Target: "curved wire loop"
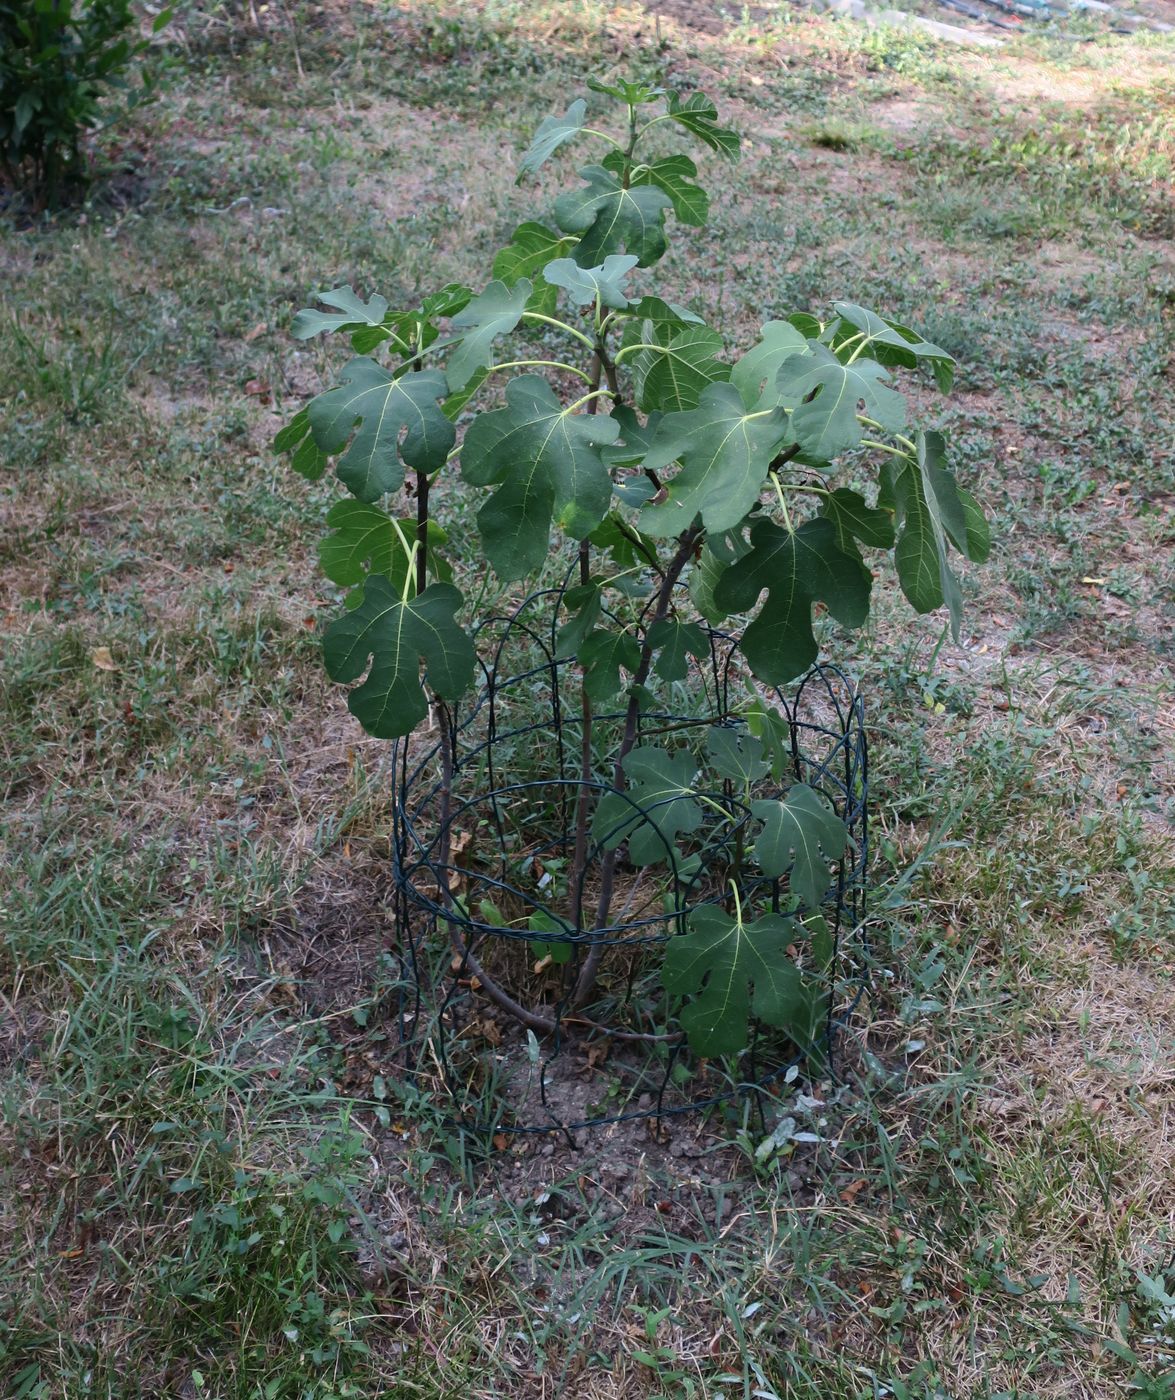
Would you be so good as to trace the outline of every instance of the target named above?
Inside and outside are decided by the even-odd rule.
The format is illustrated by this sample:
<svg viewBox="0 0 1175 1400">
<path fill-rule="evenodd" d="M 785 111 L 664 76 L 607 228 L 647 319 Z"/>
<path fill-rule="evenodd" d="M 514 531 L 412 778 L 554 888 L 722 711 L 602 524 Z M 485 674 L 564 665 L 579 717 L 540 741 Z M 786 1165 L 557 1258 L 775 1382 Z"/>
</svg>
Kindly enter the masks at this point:
<svg viewBox="0 0 1175 1400">
<path fill-rule="evenodd" d="M 682 706 L 648 709 L 639 715 L 637 744 L 665 735 L 699 740 L 715 727 L 747 732 L 743 697 L 774 709 L 792 781 L 807 783 L 828 798 L 851 838 L 818 911 L 797 906 L 784 878 L 765 877 L 747 858 L 752 810 L 726 783 L 698 794 L 714 820 L 685 855 L 657 822 L 678 796 L 645 805 L 611 783 L 612 761 L 605 752 L 588 780 L 580 771 L 583 720 L 572 655 L 560 655 L 557 626 L 571 572 L 559 587 L 534 592 L 510 612 L 487 617 L 476 630 L 481 683 L 467 702 L 439 714 L 430 740 L 396 741 L 393 870 L 405 983 L 399 1018 L 401 1048 L 409 1071 L 440 1075 L 453 1099 L 455 1124 L 482 1132 L 549 1133 L 706 1109 L 748 1092 L 768 1090 L 806 1060 L 830 1067 L 837 1030 L 855 1010 L 864 991 L 868 800 L 868 760 L 862 697 L 839 667 L 817 664 L 790 690 L 755 685 L 740 662 L 734 636 L 708 628 L 706 653 L 683 683 L 668 687 Z M 684 931 L 692 912 L 730 899 L 732 870 L 742 904 L 797 915 L 821 914 L 832 936 L 824 1020 L 804 1044 L 752 1020 L 747 1048 L 729 1063 L 695 1059 L 675 1019 L 681 1004 L 661 989 L 655 946 Z M 624 866 L 606 919 L 597 919 L 599 862 L 638 829 L 665 852 L 658 870 Z M 603 832 L 590 828 L 581 869 L 575 870 L 576 814 L 585 790 L 589 800 L 610 797 L 623 815 Z M 572 999 L 585 958 L 601 948 L 609 971 L 586 1006 Z M 542 1031 L 542 1040 L 486 997 L 482 978 L 492 977 Z M 618 738 L 626 714 L 610 710 L 590 717 L 595 739 Z M 784 796 L 779 782 L 756 789 L 755 797 Z"/>
</svg>

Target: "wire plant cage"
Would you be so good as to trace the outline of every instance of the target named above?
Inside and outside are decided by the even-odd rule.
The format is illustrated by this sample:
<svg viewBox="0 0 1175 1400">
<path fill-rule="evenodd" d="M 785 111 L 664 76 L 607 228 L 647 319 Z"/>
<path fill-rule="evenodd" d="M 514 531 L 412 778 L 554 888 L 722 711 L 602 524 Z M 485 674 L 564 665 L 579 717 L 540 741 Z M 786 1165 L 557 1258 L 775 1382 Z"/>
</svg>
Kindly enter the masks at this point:
<svg viewBox="0 0 1175 1400">
<path fill-rule="evenodd" d="M 631 784 L 616 785 L 615 760 L 626 716 L 624 693 L 590 712 L 573 654 L 562 655 L 558 631 L 571 574 L 560 587 L 534 592 L 510 612 L 488 617 L 477 630 L 480 683 L 467 702 L 435 711 L 430 732 L 396 744 L 393 859 L 403 977 L 399 1022 L 406 1068 L 443 1078 L 457 1125 L 481 1132 L 567 1132 L 635 1118 L 675 1116 L 780 1085 L 794 1065 L 830 1066 L 836 1030 L 854 1010 L 864 989 L 864 926 L 868 853 L 867 754 L 862 698 L 838 667 L 818 664 L 787 690 L 752 683 L 732 635 L 711 627 L 682 679 L 660 686 L 639 709 L 637 742 L 671 743 L 679 754 L 699 754 L 719 730 L 728 749 L 748 742 L 753 712 L 773 711 L 777 766 L 745 785 L 700 777 L 691 796 L 707 820 L 682 820 L 680 793 L 645 802 Z M 817 959 L 815 935 L 787 949 L 822 986 L 806 1026 L 786 1032 L 751 1017 L 746 1046 L 737 1055 L 698 1058 L 679 1020 L 688 998 L 667 992 L 661 976 L 666 944 L 706 907 L 733 904 L 760 912 L 791 913 L 798 928 L 819 927 L 823 952 Z M 849 837 L 817 909 L 799 903 L 786 875 L 770 879 L 748 859 L 754 826 L 750 799 L 782 797 L 793 783 L 808 784 L 827 800 Z"/>
</svg>

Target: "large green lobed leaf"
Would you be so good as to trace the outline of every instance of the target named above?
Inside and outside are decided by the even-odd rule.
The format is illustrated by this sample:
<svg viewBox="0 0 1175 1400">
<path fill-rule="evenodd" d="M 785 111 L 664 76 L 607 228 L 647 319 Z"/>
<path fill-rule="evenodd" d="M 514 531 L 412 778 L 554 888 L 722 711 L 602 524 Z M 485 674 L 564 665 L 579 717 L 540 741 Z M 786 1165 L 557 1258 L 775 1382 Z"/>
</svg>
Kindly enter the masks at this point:
<svg viewBox="0 0 1175 1400">
<path fill-rule="evenodd" d="M 783 800 L 769 799 L 753 801 L 752 813 L 765 824 L 754 846 L 756 860 L 768 876 L 776 878 L 788 873 L 790 887 L 805 908 L 813 911 L 819 907 L 831 883 L 830 864 L 839 861 L 850 844 L 849 833 L 841 820 L 820 794 L 806 784 L 795 784 Z"/>
<path fill-rule="evenodd" d="M 863 434 L 858 418 L 860 404 L 864 406 L 864 413 L 887 431 L 899 431 L 905 424 L 905 400 L 891 387 L 884 367 L 866 357 L 844 365 L 826 346 L 811 341 L 808 353 L 786 359 L 779 369 L 776 382 L 781 402 L 793 408 L 791 426 L 793 437 L 809 458 L 825 463 L 860 444 Z"/>
<path fill-rule="evenodd" d="M 464 479 L 472 485 L 498 487 L 477 515 L 485 551 L 498 575 L 507 580 L 519 579 L 538 568 L 547 556 L 553 519 L 577 540 L 587 536 L 604 518 L 610 506 L 612 483 L 598 447 L 616 440 L 621 426 L 611 417 L 572 411 L 561 404 L 544 378 L 535 374 L 514 378 L 506 388 L 506 407 L 479 415 L 470 426 L 462 446 L 461 466 Z"/>
<path fill-rule="evenodd" d="M 676 859 L 675 838 L 696 831 L 702 823 L 702 810 L 695 798 L 694 780 L 698 769 L 697 759 L 688 750 L 672 754 L 654 745 L 643 745 L 633 749 L 621 763 L 628 783 L 624 793 L 607 793 L 601 797 L 593 823 L 593 837 L 608 851 L 627 841 L 632 864 L 646 866 Z"/>
<path fill-rule="evenodd" d="M 659 538 L 679 534 L 699 515 L 708 530 L 719 533 L 737 526 L 755 503 L 766 481 L 769 465 L 788 432 L 788 417 L 780 407 L 748 413 L 737 389 L 729 383 L 713 383 L 703 391 L 696 410 L 665 415 L 644 463 L 647 470 L 658 471 L 676 460 L 682 464 L 677 474 L 669 480 L 665 502 L 646 506 L 640 517 L 641 530 Z"/>
<path fill-rule="evenodd" d="M 664 212 L 673 205 L 670 197 L 654 186 L 646 185 L 625 188 L 619 179 L 603 166 L 591 165 L 579 171 L 587 183 L 582 187 L 559 196 L 554 209 L 556 221 L 565 232 L 581 235 L 572 255 L 583 267 L 599 266 L 607 254 L 626 251 L 637 256 L 639 266 L 648 267 L 665 253 Z"/>
<path fill-rule="evenodd" d="M 867 618 L 872 577 L 858 556 L 848 554 L 840 547 L 835 528 L 828 519 L 810 519 L 792 531 L 765 519 L 757 523 L 751 531 L 751 551 L 731 565 L 714 587 L 714 600 L 727 614 L 751 610 L 765 588 L 769 596 L 743 634 L 741 648 L 756 676 L 773 685 L 783 684 L 804 672 L 816 660 L 818 649 L 812 625 L 812 603 L 822 601 L 837 620 L 849 626 L 860 626 Z"/>
<path fill-rule="evenodd" d="M 809 1027 L 811 993 L 788 951 L 796 932 L 792 918 L 771 913 L 747 924 L 740 913 L 731 915 L 716 907 L 704 907 L 690 915 L 687 932 L 669 939 L 661 978 L 668 993 L 690 997 L 678 1017 L 696 1054 L 709 1057 L 740 1052 L 748 1044 L 750 1015 L 786 1031 Z"/>
<path fill-rule="evenodd" d="M 362 604 L 328 626 L 323 643 L 326 666 L 331 678 L 342 683 L 355 680 L 367 670 L 367 677 L 348 697 L 349 708 L 368 732 L 383 739 L 407 735 L 427 716 L 428 706 L 420 675 L 420 662 L 425 662 L 429 687 L 445 700 L 457 700 L 471 682 L 476 661 L 473 643 L 454 618 L 463 601 L 461 593 L 450 584 L 434 583 L 414 598 L 404 599 L 387 578 L 373 574 L 366 579 Z"/>
<path fill-rule="evenodd" d="M 351 444 L 336 466 L 340 478 L 356 498 L 370 502 L 401 487 L 405 475 L 400 458 L 411 467 L 430 472 L 443 466 L 455 437 L 454 428 L 437 403 L 446 391 L 444 376 L 431 369 L 395 377 L 369 357 L 358 356 L 342 369 L 340 386 L 313 398 L 305 409 L 316 446 L 330 456 Z"/>
</svg>

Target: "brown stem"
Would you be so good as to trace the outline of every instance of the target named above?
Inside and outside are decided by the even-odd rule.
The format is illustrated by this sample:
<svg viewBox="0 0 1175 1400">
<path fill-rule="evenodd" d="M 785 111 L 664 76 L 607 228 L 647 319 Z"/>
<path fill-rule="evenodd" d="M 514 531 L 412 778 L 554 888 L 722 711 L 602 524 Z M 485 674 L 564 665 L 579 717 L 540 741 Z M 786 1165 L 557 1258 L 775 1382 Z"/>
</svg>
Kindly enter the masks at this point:
<svg viewBox="0 0 1175 1400">
<path fill-rule="evenodd" d="M 573 903 L 577 929 L 582 931 L 582 903 L 584 874 L 586 865 L 588 812 L 592 778 L 592 709 L 584 678 L 581 674 L 580 683 L 581 715 L 581 752 L 580 783 L 576 803 L 575 836 L 573 863 L 567 892 Z M 581 586 L 590 583 L 590 548 L 588 540 L 584 538 L 579 547 L 579 573 Z M 590 388 L 593 392 L 598 389 L 604 364 L 602 353 L 598 349 L 592 360 Z M 586 411 L 588 415 L 596 413 L 599 400 L 594 397 L 589 400 Z"/>
<path fill-rule="evenodd" d="M 772 473 L 777 472 L 779 468 L 798 456 L 801 449 L 799 444 L 795 443 L 782 451 L 769 463 L 768 471 Z"/>
<path fill-rule="evenodd" d="M 580 778 L 576 807 L 574 857 L 568 893 L 573 902 L 577 929 L 582 930 L 583 883 L 586 863 L 588 814 L 592 776 L 592 707 L 583 676 L 580 679 L 581 719 L 581 755 Z M 581 585 L 590 582 L 589 543 L 585 540 L 580 544 L 579 559 Z"/>
<path fill-rule="evenodd" d="M 544 1017 L 523 1006 L 497 985 L 485 971 L 480 962 L 462 939 L 455 925 L 450 923 L 450 941 L 456 954 L 478 983 L 481 991 L 502 1010 L 524 1025 L 537 1032 L 552 1034 L 558 1029 L 558 1022 L 553 1018 Z"/>
<path fill-rule="evenodd" d="M 622 792 L 625 786 L 624 760 L 635 745 L 640 706 L 640 691 L 647 679 L 651 666 L 653 650 L 648 638 L 656 624 L 665 618 L 671 605 L 673 590 L 702 532 L 700 526 L 692 526 L 680 537 L 678 551 L 670 562 L 662 579 L 652 617 L 647 627 L 637 669 L 633 676 L 623 733 L 614 768 L 612 786 Z M 595 925 L 597 929 L 605 927 L 610 909 L 619 846 L 606 853 L 601 866 L 601 883 Z M 594 988 L 605 945 L 595 944 L 585 960 L 572 997 L 572 1005 L 578 1007 L 586 1001 Z"/>
</svg>

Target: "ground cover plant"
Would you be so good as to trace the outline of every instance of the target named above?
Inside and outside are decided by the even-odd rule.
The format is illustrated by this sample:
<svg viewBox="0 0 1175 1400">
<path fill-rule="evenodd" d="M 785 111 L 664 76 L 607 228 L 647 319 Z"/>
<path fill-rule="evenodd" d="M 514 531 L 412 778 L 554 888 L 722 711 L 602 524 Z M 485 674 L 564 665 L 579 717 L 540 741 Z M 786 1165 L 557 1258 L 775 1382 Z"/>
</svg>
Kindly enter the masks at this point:
<svg viewBox="0 0 1175 1400">
<path fill-rule="evenodd" d="M 133 172 L 138 202 L 103 201 L 32 231 L 4 225 L 0 405 L 4 423 L 0 688 L 5 809 L 0 887 L 0 1391 L 28 1395 L 399 1395 L 1164 1396 L 1171 1363 L 1171 652 L 1171 252 L 1162 223 L 1170 39 L 1054 26 L 981 54 L 775 7 L 727 19 L 710 7 L 493 6 L 346 10 L 191 11 L 168 39 L 178 69 L 167 98 L 99 137 L 99 164 Z M 745 139 L 737 166 L 707 155 L 710 226 L 677 231 L 657 277 L 736 347 L 796 309 L 827 318 L 829 288 L 917 329 L 958 360 L 950 397 L 907 375 L 911 413 L 949 429 L 961 476 L 992 506 L 993 558 L 967 575 L 961 642 L 911 615 L 881 555 L 869 626 L 839 639 L 869 695 L 877 880 L 870 1001 L 833 1080 L 797 1078 L 766 1117 L 672 1128 L 668 1140 L 597 1135 L 589 1150 L 471 1141 L 444 1127 L 427 1084 L 407 1103 L 384 1039 L 392 986 L 388 743 L 364 736 L 322 670 L 319 634 L 340 608 L 314 561 L 334 483 L 301 483 L 270 456 L 272 434 L 338 374 L 338 354 L 295 341 L 273 310 L 342 284 L 412 307 L 436 285 L 483 282 L 496 249 L 567 181 L 551 167 L 519 191 L 503 176 L 544 111 L 561 110 L 601 64 L 658 85 L 707 91 Z M 458 589 L 489 606 L 497 589 L 446 547 Z M 454 494 L 450 529 L 472 537 L 480 501 Z M 1127 181 L 1105 175 L 1128 126 Z"/>
</svg>

